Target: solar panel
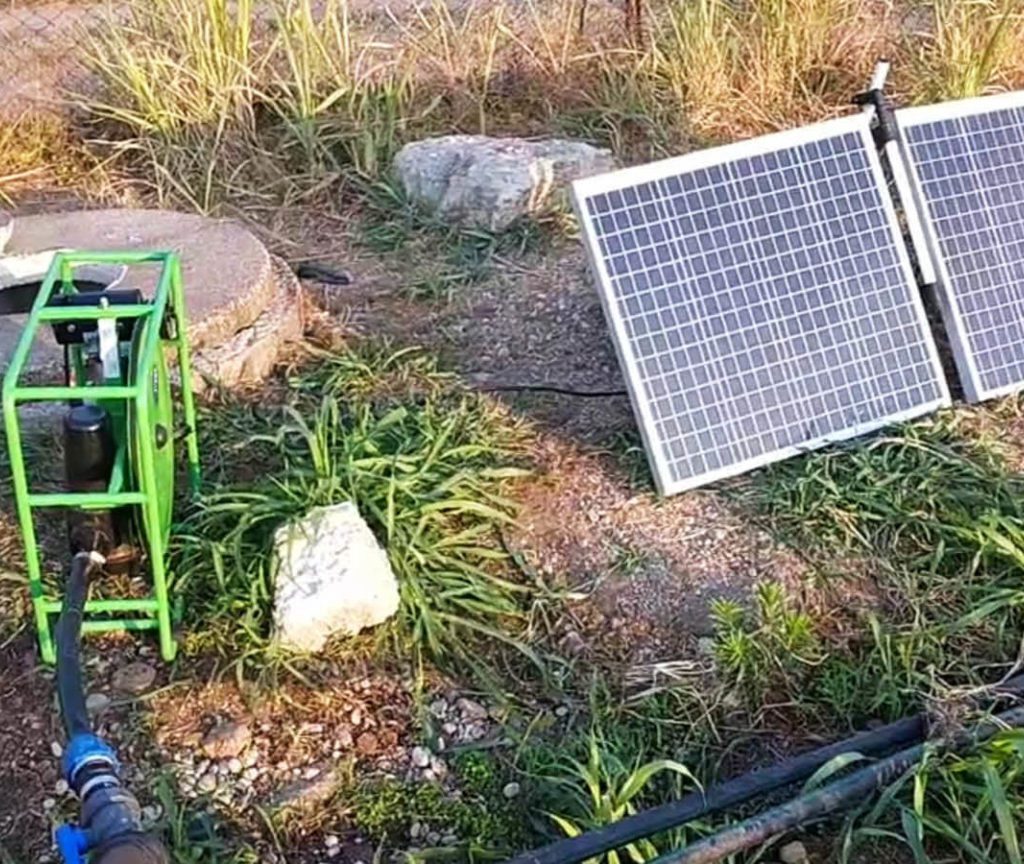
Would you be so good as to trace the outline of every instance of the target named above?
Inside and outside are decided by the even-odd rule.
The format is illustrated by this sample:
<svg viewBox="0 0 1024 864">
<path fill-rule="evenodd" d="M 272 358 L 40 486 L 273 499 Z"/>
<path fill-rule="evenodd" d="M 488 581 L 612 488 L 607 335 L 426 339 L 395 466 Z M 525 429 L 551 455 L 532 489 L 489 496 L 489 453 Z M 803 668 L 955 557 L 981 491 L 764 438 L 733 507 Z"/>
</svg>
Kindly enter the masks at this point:
<svg viewBox="0 0 1024 864">
<path fill-rule="evenodd" d="M 871 136 L 868 116 L 858 115 L 577 181 L 572 198 L 659 492 L 672 494 L 927 412 L 949 403 L 945 382 Z"/>
<path fill-rule="evenodd" d="M 900 110 L 897 114 L 907 160 L 917 191 L 933 258 L 936 262 L 940 305 L 967 400 L 978 401 L 1012 392 L 1024 386 L 1024 92 Z"/>
</svg>

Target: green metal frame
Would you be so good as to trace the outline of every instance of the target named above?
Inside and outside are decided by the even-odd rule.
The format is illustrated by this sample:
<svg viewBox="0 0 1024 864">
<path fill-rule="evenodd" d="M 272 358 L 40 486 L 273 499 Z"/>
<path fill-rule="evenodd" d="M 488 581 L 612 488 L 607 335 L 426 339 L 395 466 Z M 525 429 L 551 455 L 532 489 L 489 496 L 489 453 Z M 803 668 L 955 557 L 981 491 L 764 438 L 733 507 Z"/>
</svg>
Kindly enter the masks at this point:
<svg viewBox="0 0 1024 864">
<path fill-rule="evenodd" d="M 194 493 L 199 491 L 200 473 L 195 405 L 191 386 L 192 374 L 180 261 L 173 252 L 65 252 L 57 254 L 43 283 L 3 381 L 3 413 L 18 516 L 24 540 L 29 584 L 43 661 L 53 664 L 57 658 L 49 616 L 59 613 L 62 601 L 46 595 L 33 513 L 38 508 L 110 508 L 131 504 L 141 508 L 152 588 L 151 597 L 91 600 L 86 603 L 83 633 L 158 629 L 162 657 L 169 662 L 175 655 L 165 556 L 165 537 L 160 525 L 159 496 L 164 493 L 157 485 L 153 436 L 139 434 L 138 463 L 125 472 L 131 442 L 119 441 L 117 467 L 106 492 L 33 493 L 29 488 L 24 458 L 18 408 L 21 403 L 76 400 L 103 402 L 113 413 L 134 407 L 137 430 L 152 429 L 151 406 L 147 390 L 160 352 L 168 348 L 176 349 L 182 385 L 181 392 L 189 481 Z M 77 386 L 25 386 L 20 380 L 40 328 L 60 321 L 135 318 L 148 320 L 136 365 L 136 379 L 122 384 L 85 384 L 80 374 Z M 162 265 L 153 298 L 141 304 L 87 307 L 56 307 L 47 305 L 56 290 L 60 294 L 74 293 L 73 268 L 85 264 Z M 174 318 L 173 334 L 165 337 L 165 315 Z M 80 350 L 71 358 L 78 369 L 82 366 Z"/>
</svg>

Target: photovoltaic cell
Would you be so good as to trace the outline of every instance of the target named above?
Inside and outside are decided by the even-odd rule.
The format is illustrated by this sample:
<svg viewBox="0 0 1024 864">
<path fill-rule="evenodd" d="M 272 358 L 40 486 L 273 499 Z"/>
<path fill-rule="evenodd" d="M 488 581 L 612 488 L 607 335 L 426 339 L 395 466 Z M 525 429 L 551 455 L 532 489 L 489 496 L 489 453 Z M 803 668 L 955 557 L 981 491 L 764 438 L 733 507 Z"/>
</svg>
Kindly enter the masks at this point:
<svg viewBox="0 0 1024 864">
<path fill-rule="evenodd" d="M 897 116 L 938 274 L 941 306 L 966 397 L 975 402 L 1024 387 L 1024 92 L 898 111 Z"/>
<path fill-rule="evenodd" d="M 859 115 L 576 182 L 573 196 L 590 258 L 659 489 L 670 494 L 926 412 L 949 402 L 944 380 L 869 131 L 869 118 Z"/>
</svg>

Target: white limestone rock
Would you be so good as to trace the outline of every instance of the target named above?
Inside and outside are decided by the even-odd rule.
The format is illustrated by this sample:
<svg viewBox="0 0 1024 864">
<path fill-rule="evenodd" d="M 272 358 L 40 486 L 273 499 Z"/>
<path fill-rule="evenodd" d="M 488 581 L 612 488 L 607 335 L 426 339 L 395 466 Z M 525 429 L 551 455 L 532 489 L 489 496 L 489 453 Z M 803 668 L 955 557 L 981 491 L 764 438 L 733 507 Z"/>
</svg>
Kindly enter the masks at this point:
<svg viewBox="0 0 1024 864">
<path fill-rule="evenodd" d="M 274 622 L 275 637 L 283 647 L 304 652 L 320 651 L 331 635 L 338 633 L 354 635 L 391 617 L 399 608 L 398 586 L 387 556 L 353 504 L 347 503 L 311 510 L 303 519 L 279 527 L 274 540 L 276 560 Z"/>
</svg>

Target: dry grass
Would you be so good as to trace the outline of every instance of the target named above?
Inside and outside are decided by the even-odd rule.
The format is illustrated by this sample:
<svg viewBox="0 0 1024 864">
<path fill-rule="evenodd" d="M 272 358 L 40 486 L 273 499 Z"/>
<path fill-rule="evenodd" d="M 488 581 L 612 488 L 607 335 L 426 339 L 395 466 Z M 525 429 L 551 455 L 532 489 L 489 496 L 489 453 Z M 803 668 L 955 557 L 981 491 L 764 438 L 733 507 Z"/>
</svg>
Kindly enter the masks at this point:
<svg viewBox="0 0 1024 864">
<path fill-rule="evenodd" d="M 1024 80 L 1024 60 L 1016 50 L 1022 31 L 1018 0 L 939 0 L 925 10 L 882 0 L 670 0 L 648 6 L 644 27 L 627 32 L 619 10 L 588 8 L 581 1 L 470 2 L 455 8 L 442 0 L 424 3 L 401 17 L 359 11 L 346 0 L 276 0 L 268 5 L 224 0 L 133 0 L 91 37 L 90 62 L 103 84 L 103 98 L 82 100 L 100 135 L 148 178 L 161 200 L 183 199 L 202 211 L 254 187 L 270 197 L 308 188 L 347 171 L 372 179 L 384 174 L 396 149 L 410 137 L 454 131 L 536 135 L 564 129 L 611 144 L 627 161 L 680 150 L 693 141 L 728 140 L 794 125 L 842 112 L 881 54 L 893 55 L 903 74 L 903 97 L 916 100 L 974 93 Z"/>
<path fill-rule="evenodd" d="M 375 180 L 384 175 L 397 148 L 409 138 L 455 131 L 500 134 L 576 134 L 609 145 L 627 162 L 678 152 L 698 142 L 726 141 L 816 120 L 847 110 L 850 95 L 863 85 L 877 56 L 892 56 L 895 65 L 894 92 L 904 102 L 918 102 L 975 94 L 1024 82 L 1024 7 L 1019 0 L 809 0 L 664 0 L 620 6 L 573 0 L 471 0 L 464 4 L 425 0 L 397 16 L 354 0 L 129 0 L 115 5 L 86 41 L 86 60 L 100 85 L 99 93 L 78 98 L 88 123 L 87 137 L 105 146 L 134 177 L 143 179 L 159 204 L 184 204 L 206 213 L 227 200 L 288 201 L 345 173 Z M 8 124 L 0 135 L 4 175 L 37 170 L 47 135 L 29 124 Z"/>
</svg>

